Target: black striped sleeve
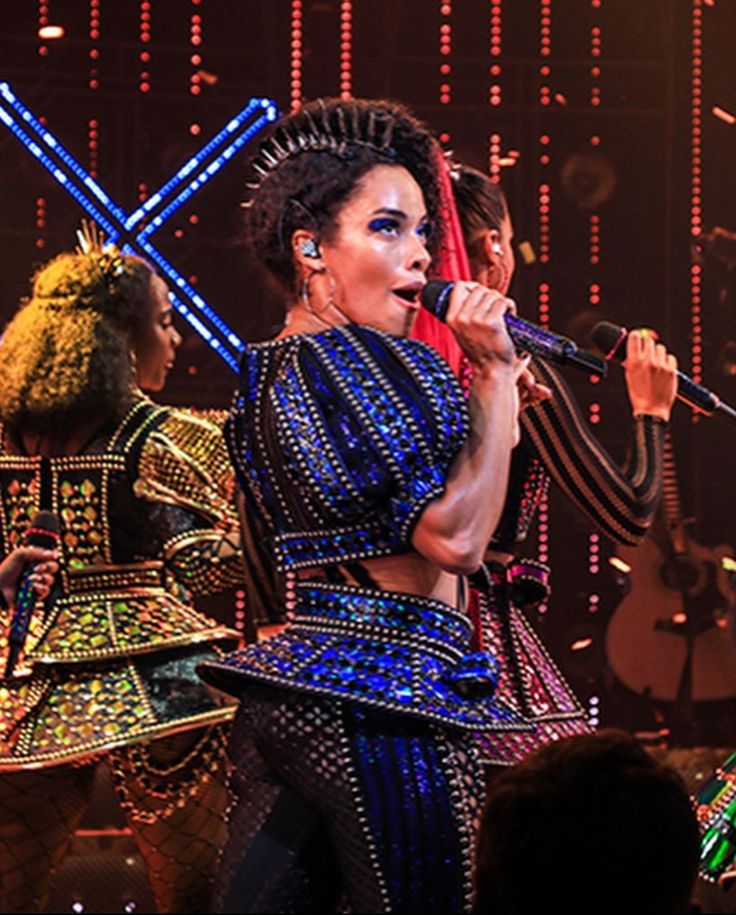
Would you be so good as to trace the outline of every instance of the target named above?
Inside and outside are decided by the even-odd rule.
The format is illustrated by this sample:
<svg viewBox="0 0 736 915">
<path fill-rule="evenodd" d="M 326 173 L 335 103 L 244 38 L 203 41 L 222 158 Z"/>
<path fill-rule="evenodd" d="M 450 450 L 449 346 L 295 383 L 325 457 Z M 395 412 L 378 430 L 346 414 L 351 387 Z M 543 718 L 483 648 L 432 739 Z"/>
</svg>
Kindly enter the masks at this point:
<svg viewBox="0 0 736 915">
<path fill-rule="evenodd" d="M 581 415 L 571 391 L 559 374 L 546 364 L 534 363 L 534 374 L 552 389 L 552 399 L 524 411 L 522 422 L 549 474 L 573 502 L 599 530 L 618 543 L 634 545 L 642 539 L 652 522 L 661 491 L 664 441 L 667 423 L 658 417 L 645 415 L 635 418 L 632 449 L 625 469 L 620 469 L 593 435 Z"/>
</svg>

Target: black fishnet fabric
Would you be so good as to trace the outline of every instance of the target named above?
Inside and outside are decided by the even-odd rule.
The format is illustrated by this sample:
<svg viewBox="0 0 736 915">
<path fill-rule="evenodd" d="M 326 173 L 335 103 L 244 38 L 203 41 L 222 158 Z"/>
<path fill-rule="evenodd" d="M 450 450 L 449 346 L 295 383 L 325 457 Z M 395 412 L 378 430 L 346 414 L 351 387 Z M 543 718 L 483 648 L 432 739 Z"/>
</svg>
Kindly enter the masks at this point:
<svg viewBox="0 0 736 915">
<path fill-rule="evenodd" d="M 6 913 L 37 912 L 43 910 L 47 902 L 55 871 L 60 865 L 85 811 L 92 789 L 95 766 L 89 765 L 79 768 L 64 766 L 50 770 L 10 773 L 0 777 L 0 911 Z"/>
<path fill-rule="evenodd" d="M 149 745 L 142 759 L 133 746 L 111 755 L 111 767 L 125 817 L 133 833 L 146 866 L 148 879 L 159 913 L 200 913 L 209 909 L 214 875 L 221 850 L 226 838 L 227 776 L 224 742 L 225 725 L 216 726 L 159 740 Z"/>
<path fill-rule="evenodd" d="M 227 774 L 224 748 L 226 725 L 218 725 L 113 752 L 107 756 L 121 808 L 139 846 L 159 913 L 201 912 L 208 910 L 217 861 L 226 836 Z M 44 910 L 56 872 L 88 807 L 94 780 L 95 764 L 80 767 L 60 766 L 45 770 L 13 773 L 0 776 L 0 911 L 4 913 L 40 912 Z"/>
<path fill-rule="evenodd" d="M 368 827 L 348 737 L 350 709 L 340 703 L 291 694 L 266 687 L 249 685 L 233 726 L 229 749 L 232 764 L 231 791 L 234 803 L 229 815 L 229 837 L 223 856 L 214 897 L 214 912 L 320 912 L 344 910 L 355 912 L 413 911 L 404 900 L 397 908 L 382 873 L 381 858 Z M 469 906 L 473 837 L 483 791 L 477 759 L 463 738 L 455 738 L 427 726 L 427 739 L 437 741 L 465 854 L 463 891 Z M 405 845 L 391 852 L 406 857 L 411 855 L 414 824 L 407 821 Z M 403 811 L 388 811 L 387 815 L 402 817 Z"/>
</svg>

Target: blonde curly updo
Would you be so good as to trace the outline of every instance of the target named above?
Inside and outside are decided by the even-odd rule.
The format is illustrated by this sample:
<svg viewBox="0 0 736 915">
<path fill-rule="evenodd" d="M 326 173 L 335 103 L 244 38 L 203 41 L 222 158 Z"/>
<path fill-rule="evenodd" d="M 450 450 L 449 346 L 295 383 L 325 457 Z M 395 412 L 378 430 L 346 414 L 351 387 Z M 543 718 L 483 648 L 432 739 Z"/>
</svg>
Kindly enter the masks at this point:
<svg viewBox="0 0 736 915">
<path fill-rule="evenodd" d="M 13 427 L 30 426 L 41 431 L 48 431 L 92 413 L 121 416 L 131 402 L 133 377 L 131 343 L 137 336 L 151 306 L 151 281 L 153 272 L 147 263 L 139 258 L 117 254 L 114 259 L 108 254 L 63 253 L 39 269 L 33 280 L 31 297 L 23 303 L 6 328 L 0 344 L 0 419 Z"/>
</svg>

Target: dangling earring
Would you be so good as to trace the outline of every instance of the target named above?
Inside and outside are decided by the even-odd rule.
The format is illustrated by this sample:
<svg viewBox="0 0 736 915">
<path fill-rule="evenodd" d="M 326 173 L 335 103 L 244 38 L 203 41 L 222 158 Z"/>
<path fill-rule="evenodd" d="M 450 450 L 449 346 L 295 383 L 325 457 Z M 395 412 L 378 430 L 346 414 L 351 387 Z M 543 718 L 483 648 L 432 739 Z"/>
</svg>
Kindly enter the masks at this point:
<svg viewBox="0 0 736 915">
<path fill-rule="evenodd" d="M 495 265 L 494 269 L 498 271 L 498 280 L 493 284 L 493 288 L 498 290 L 502 295 L 506 295 L 509 289 L 510 278 L 508 267 L 502 262 Z"/>
<path fill-rule="evenodd" d="M 326 303 L 318 313 L 313 307 L 309 291 L 309 287 L 310 279 L 321 271 L 313 271 L 307 276 L 305 276 L 302 282 L 302 300 L 307 311 L 314 317 L 322 323 L 330 327 L 335 325 L 325 320 L 322 316 L 332 307 L 343 317 L 348 320 L 344 314 L 335 303 L 334 298 L 336 286 L 333 276 L 329 269 L 325 268 L 323 272 L 327 275 L 330 285 L 329 292 Z"/>
<path fill-rule="evenodd" d="M 501 292 L 504 296 L 508 290 L 510 278 L 509 272 L 502 261 L 486 267 L 485 280 L 485 285 L 489 288 Z"/>
<path fill-rule="evenodd" d="M 129 355 L 131 370 L 131 377 L 130 381 L 131 385 L 131 389 L 135 392 L 140 392 L 140 387 L 138 383 L 138 359 L 136 351 L 132 347 L 129 351 Z"/>
<path fill-rule="evenodd" d="M 505 296 L 508 292 L 511 278 L 510 273 L 506 265 L 502 262 L 497 265 L 500 276 L 499 282 L 497 288 Z"/>
</svg>

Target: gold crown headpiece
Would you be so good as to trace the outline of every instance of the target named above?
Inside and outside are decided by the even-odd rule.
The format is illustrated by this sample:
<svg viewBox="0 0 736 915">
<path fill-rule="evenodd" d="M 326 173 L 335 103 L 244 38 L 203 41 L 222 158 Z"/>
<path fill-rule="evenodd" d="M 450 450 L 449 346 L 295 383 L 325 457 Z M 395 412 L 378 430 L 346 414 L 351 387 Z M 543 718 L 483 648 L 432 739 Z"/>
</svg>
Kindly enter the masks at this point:
<svg viewBox="0 0 736 915">
<path fill-rule="evenodd" d="M 125 263 L 121 252 L 114 243 L 105 243 L 104 234 L 93 221 L 83 220 L 80 228 L 76 232 L 78 243 L 77 250 L 79 254 L 93 259 L 110 294 L 115 292 L 119 280 L 125 272 Z"/>
<path fill-rule="evenodd" d="M 356 147 L 367 147 L 389 159 L 396 158 L 396 151 L 391 145 L 395 118 L 390 112 L 382 113 L 371 109 L 362 119 L 359 106 L 348 101 L 329 110 L 321 98 L 317 103 L 317 111 L 303 109 L 288 119 L 287 123 L 277 128 L 272 137 L 262 143 L 257 157 L 253 162 L 253 167 L 261 181 L 287 161 L 306 152 L 326 152 L 344 159 L 351 158 Z"/>
</svg>

